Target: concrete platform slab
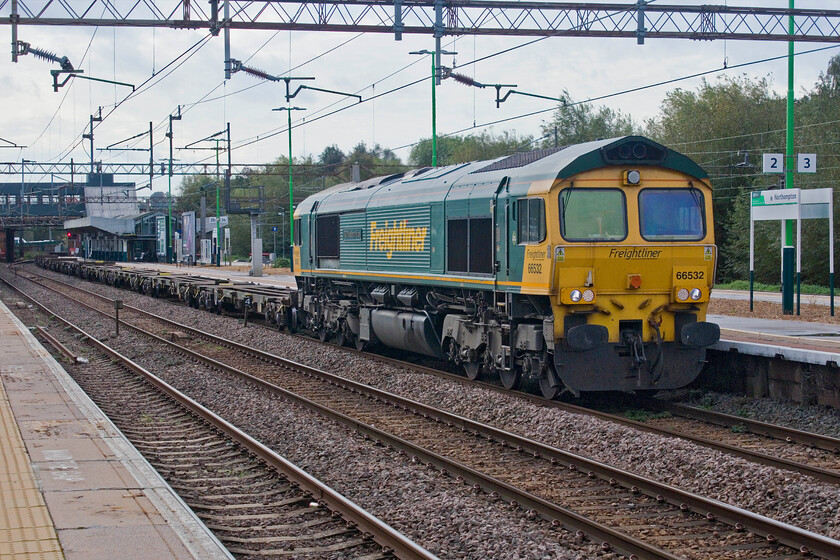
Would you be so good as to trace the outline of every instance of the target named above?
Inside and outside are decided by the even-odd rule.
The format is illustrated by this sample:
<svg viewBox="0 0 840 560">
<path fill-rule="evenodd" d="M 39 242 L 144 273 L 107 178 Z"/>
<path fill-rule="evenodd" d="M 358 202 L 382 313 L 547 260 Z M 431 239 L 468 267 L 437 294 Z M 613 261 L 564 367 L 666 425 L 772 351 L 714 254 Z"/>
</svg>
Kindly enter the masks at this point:
<svg viewBox="0 0 840 560">
<path fill-rule="evenodd" d="M 721 328 L 782 336 L 809 337 L 834 339 L 840 348 L 840 325 L 791 320 L 780 320 L 708 314 L 707 320 L 719 324 Z"/>
<path fill-rule="evenodd" d="M 88 560 L 94 558 L 149 559 L 228 559 L 232 557 L 113 425 L 21 323 L 0 303 L 0 337 L 4 350 L 0 355 L 0 558 Z"/>
<path fill-rule="evenodd" d="M 150 558 L 168 558 L 177 557 L 180 542 L 172 541 L 173 536 L 166 532 L 161 532 L 155 527 L 133 527 L 125 529 L 111 527 L 107 528 L 95 528 L 89 528 L 64 531 L 62 535 L 62 544 L 67 555 L 83 558 L 87 560 L 113 560 L 117 557 L 121 560 L 144 560 Z"/>
</svg>

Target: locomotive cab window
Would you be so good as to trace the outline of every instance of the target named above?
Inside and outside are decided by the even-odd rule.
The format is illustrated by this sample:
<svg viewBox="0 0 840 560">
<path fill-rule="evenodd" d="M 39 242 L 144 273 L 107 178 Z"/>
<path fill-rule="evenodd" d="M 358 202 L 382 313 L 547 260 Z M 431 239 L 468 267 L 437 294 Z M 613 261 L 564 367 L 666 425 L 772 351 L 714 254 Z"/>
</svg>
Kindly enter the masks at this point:
<svg viewBox="0 0 840 560">
<path fill-rule="evenodd" d="M 656 241 L 670 241 L 699 240 L 705 238 L 705 217 L 703 192 L 695 188 L 665 188 L 661 189 L 643 189 L 639 194 L 640 233 L 645 240 Z"/>
<path fill-rule="evenodd" d="M 539 243 L 545 240 L 546 234 L 545 211 L 544 199 L 540 198 L 528 198 L 517 201 L 517 228 L 518 244 L 528 244 Z"/>
<path fill-rule="evenodd" d="M 627 235 L 626 201 L 624 193 L 620 189 L 580 188 L 569 187 L 561 191 L 559 195 L 560 225 L 563 238 L 570 241 L 622 241 Z"/>
<path fill-rule="evenodd" d="M 294 220 L 294 239 L 293 244 L 296 246 L 301 246 L 302 237 L 301 230 L 301 220 L 302 219 L 298 218 Z"/>
</svg>

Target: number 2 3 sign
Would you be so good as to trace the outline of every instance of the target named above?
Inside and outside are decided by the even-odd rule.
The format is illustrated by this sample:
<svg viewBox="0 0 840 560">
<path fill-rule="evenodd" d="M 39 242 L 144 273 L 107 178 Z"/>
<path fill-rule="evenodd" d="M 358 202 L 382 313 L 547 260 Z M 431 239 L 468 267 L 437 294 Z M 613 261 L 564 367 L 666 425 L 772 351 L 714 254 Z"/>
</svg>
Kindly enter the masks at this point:
<svg viewBox="0 0 840 560">
<path fill-rule="evenodd" d="M 785 171 L 784 167 L 785 155 L 778 153 L 765 153 L 763 156 L 763 173 L 782 173 Z M 797 154 L 797 172 L 802 173 L 816 173 L 816 154 Z"/>
</svg>

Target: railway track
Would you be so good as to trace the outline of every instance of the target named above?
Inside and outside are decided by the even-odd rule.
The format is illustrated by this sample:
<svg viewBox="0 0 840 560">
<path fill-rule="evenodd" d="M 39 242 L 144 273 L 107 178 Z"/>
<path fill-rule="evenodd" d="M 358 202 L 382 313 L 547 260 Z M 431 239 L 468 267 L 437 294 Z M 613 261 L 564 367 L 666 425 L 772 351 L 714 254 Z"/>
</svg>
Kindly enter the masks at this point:
<svg viewBox="0 0 840 560">
<path fill-rule="evenodd" d="M 532 402 L 578 414 L 584 414 L 658 435 L 684 439 L 699 445 L 758 463 L 803 474 L 831 484 L 840 484 L 840 440 L 831 437 L 688 406 L 662 400 L 638 397 L 628 406 L 626 414 L 604 412 L 597 403 L 590 406 L 583 406 L 556 401 L 550 401 L 526 392 L 519 392 L 522 397 Z M 376 354 L 364 353 L 370 359 L 444 378 L 458 383 L 473 384 L 477 382 L 432 367 L 424 367 L 417 364 Z M 483 388 L 503 393 L 508 392 L 496 383 L 479 383 Z M 359 354 L 358 350 L 341 347 L 342 351 Z M 257 319 L 253 324 L 274 330 Z M 316 345 L 315 339 L 294 334 Z M 635 421 L 630 416 L 642 419 Z"/>
<path fill-rule="evenodd" d="M 525 391 L 517 391 L 518 396 L 536 404 L 577 414 L 582 414 L 663 436 L 680 438 L 702 446 L 762 464 L 810 476 L 822 481 L 840 485 L 840 439 L 828 436 L 659 399 L 634 396 L 624 413 L 610 413 L 602 409 L 603 403 L 580 405 L 559 401 L 551 401 Z M 365 356 L 372 360 L 438 377 L 466 385 L 476 385 L 501 394 L 510 394 L 509 390 L 494 382 L 474 381 L 443 370 L 364 351 Z M 314 344 L 329 344 L 333 349 L 336 345 L 319 341 L 303 335 L 289 335 L 301 337 Z M 340 350 L 354 355 L 363 354 L 358 350 L 339 346 Z"/>
<path fill-rule="evenodd" d="M 362 433 L 435 468 L 462 478 L 476 489 L 518 506 L 603 542 L 604 549 L 612 547 L 628 555 L 647 558 L 717 558 L 736 553 L 743 558 L 779 558 L 801 554 L 814 554 L 828 558 L 840 556 L 838 542 L 716 502 L 460 417 L 233 343 L 129 307 L 123 316 L 159 333 L 184 332 L 179 350 L 224 372 L 241 376 L 340 421 L 353 425 Z M 98 295 L 92 305 L 107 314 L 114 304 Z M 173 343 L 159 338 L 160 343 Z"/>
<path fill-rule="evenodd" d="M 67 367 L 76 381 L 232 553 L 238 558 L 332 558 L 374 560 L 394 558 L 434 560 L 434 556 L 209 410 L 49 309 L 42 309 L 53 320 L 67 325 L 74 335 L 64 344 L 41 327 L 36 334 L 73 360 Z M 89 363 L 83 366 L 76 365 L 76 357 L 83 352 Z"/>
</svg>

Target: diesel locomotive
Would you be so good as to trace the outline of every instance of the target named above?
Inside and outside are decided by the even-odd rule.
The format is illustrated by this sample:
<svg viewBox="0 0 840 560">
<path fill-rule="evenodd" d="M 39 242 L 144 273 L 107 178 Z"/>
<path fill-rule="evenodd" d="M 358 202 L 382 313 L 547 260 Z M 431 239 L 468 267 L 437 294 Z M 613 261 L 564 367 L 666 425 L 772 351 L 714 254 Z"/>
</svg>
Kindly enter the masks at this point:
<svg viewBox="0 0 840 560">
<path fill-rule="evenodd" d="M 361 349 L 374 343 L 449 360 L 462 366 L 470 379 L 497 376 L 506 388 L 516 388 L 525 378 L 537 383 L 545 398 L 591 391 L 648 391 L 683 387 L 696 378 L 705 362 L 706 348 L 719 340 L 719 327 L 704 320 L 717 263 L 712 220 L 712 189 L 706 173 L 691 159 L 643 136 L 627 136 L 483 161 L 428 168 L 335 186 L 304 199 L 294 211 L 293 264 L 298 288 L 297 303 L 283 320 Z"/>
</svg>

